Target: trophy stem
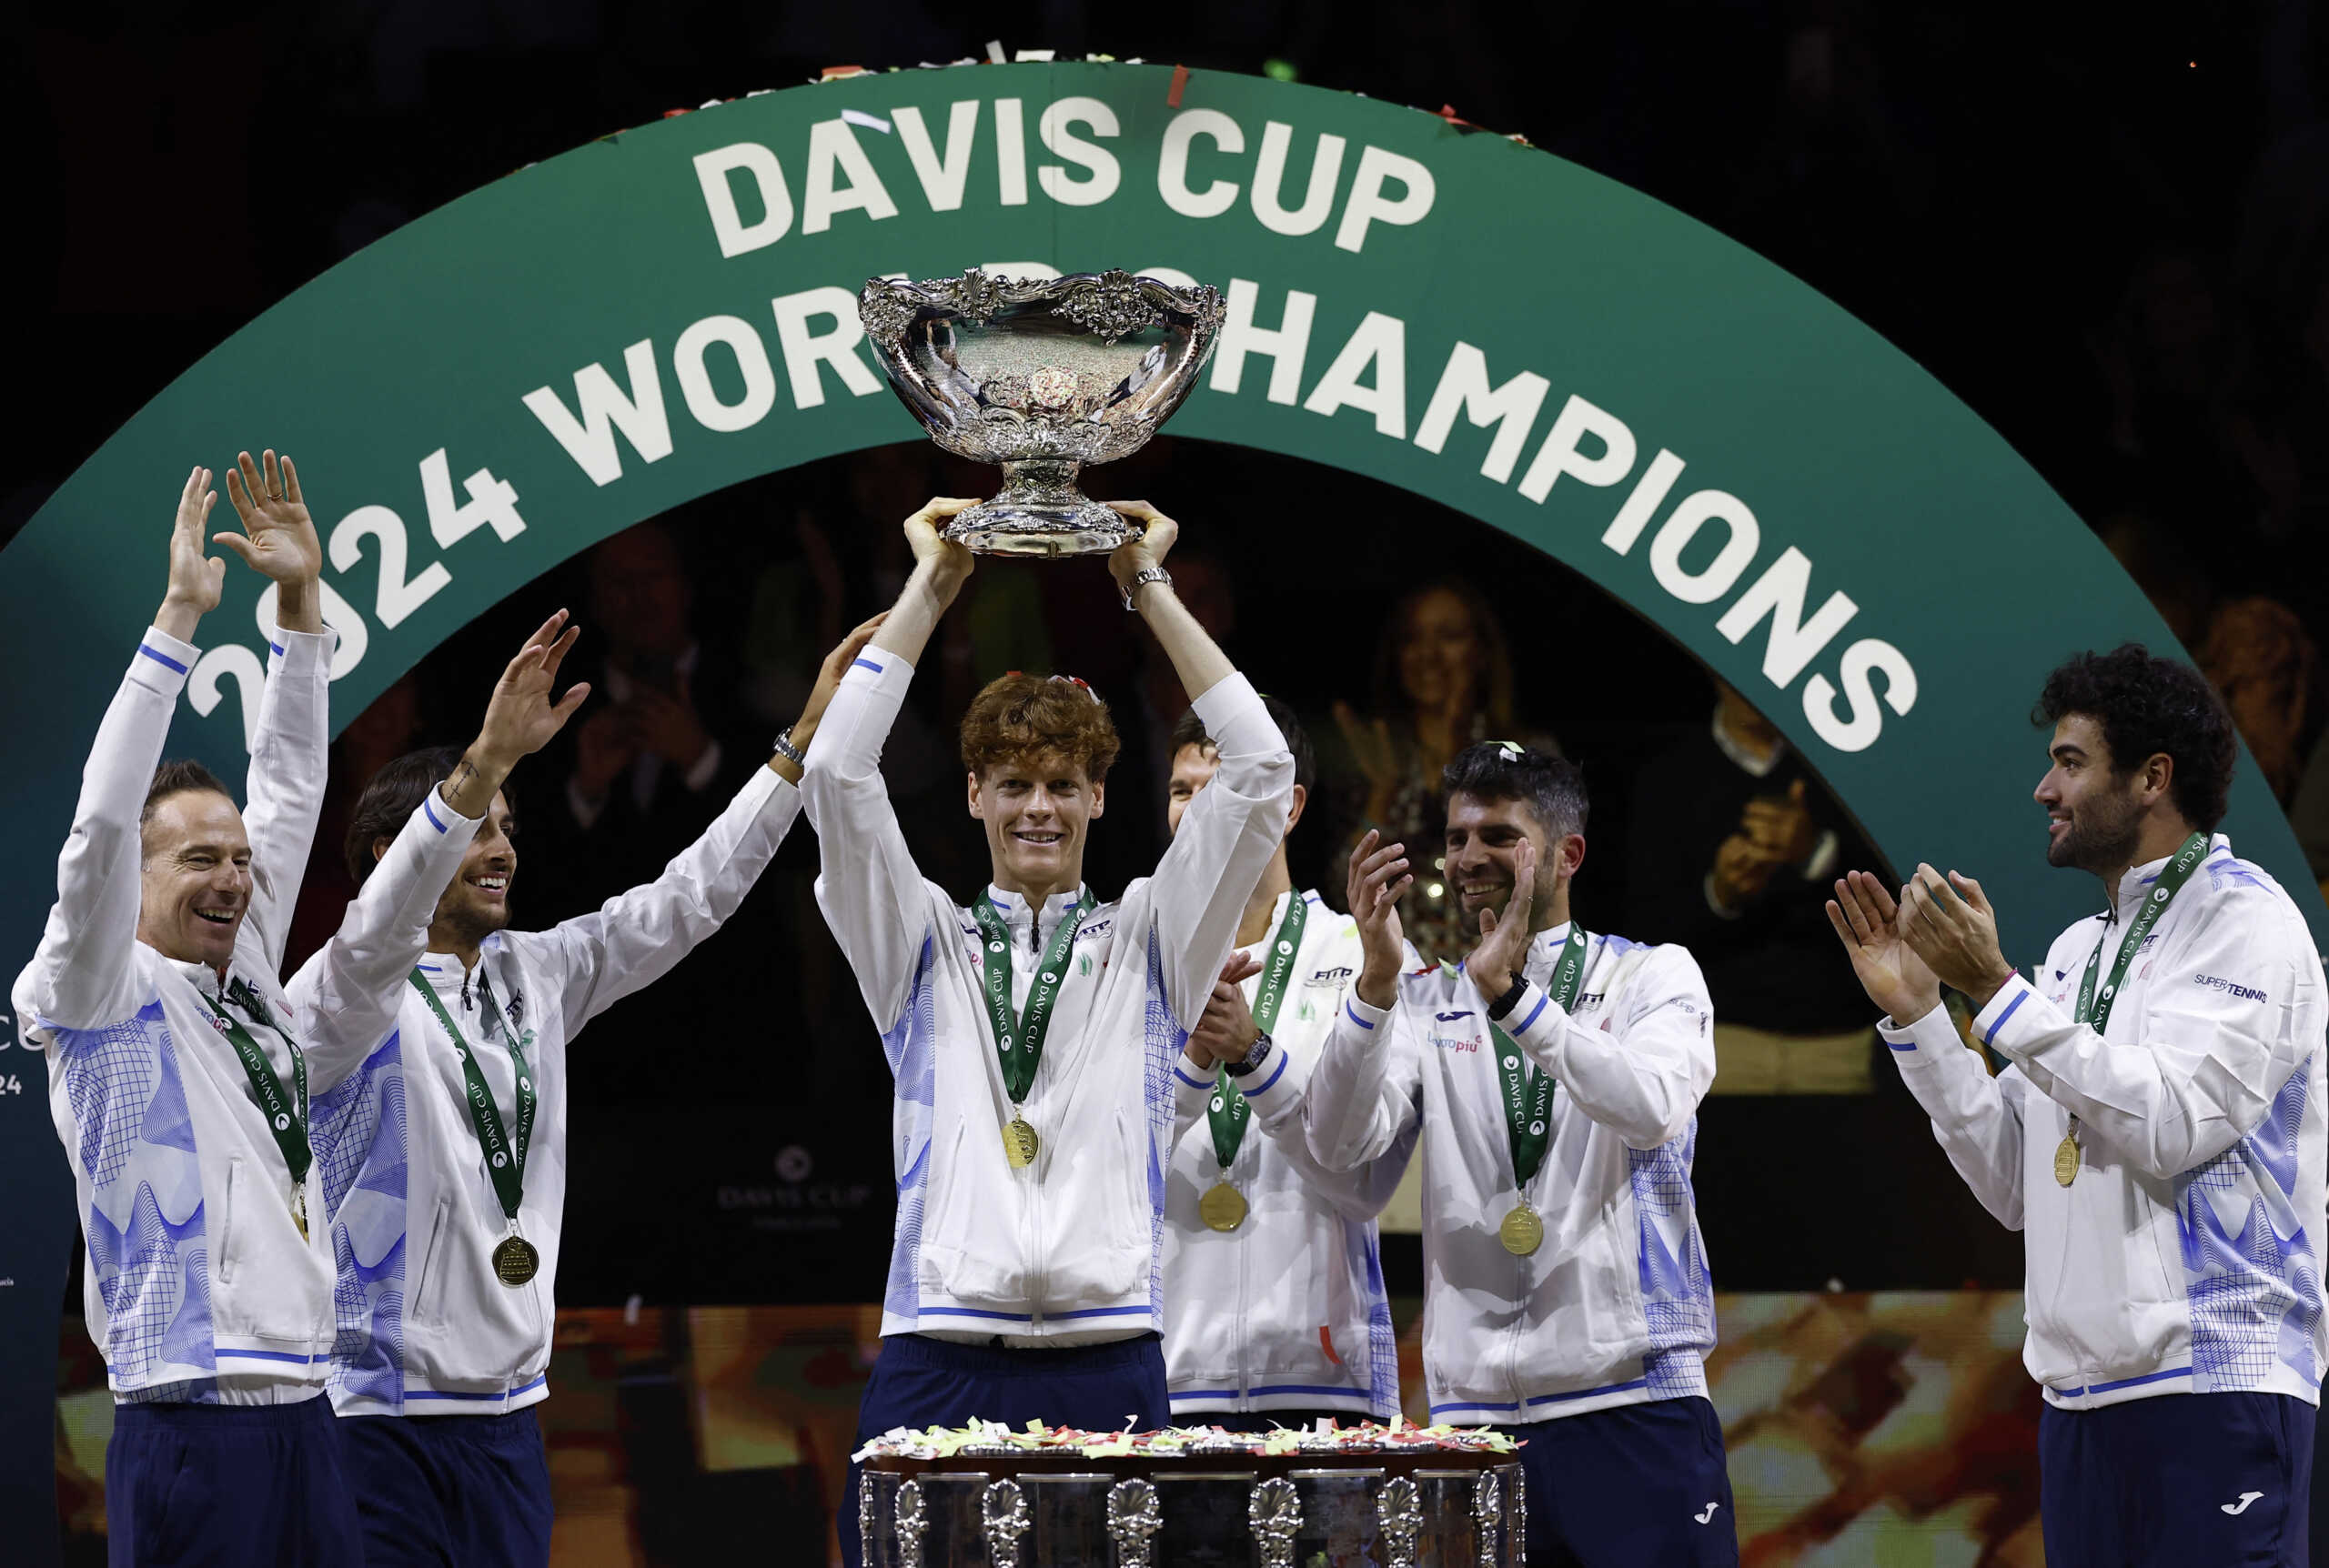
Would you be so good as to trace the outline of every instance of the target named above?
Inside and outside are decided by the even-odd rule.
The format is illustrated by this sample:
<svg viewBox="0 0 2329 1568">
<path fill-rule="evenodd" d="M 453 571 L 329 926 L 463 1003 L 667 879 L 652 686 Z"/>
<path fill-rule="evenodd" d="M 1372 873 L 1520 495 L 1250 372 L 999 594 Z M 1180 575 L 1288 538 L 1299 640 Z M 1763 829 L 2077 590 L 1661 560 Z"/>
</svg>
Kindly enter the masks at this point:
<svg viewBox="0 0 2329 1568">
<path fill-rule="evenodd" d="M 1034 458 L 1003 462 L 1003 487 L 993 500 L 958 515 L 943 531 L 944 537 L 980 553 L 1045 556 L 1105 553 L 1138 534 L 1138 528 L 1116 510 L 1087 499 L 1075 486 L 1082 464 L 1073 459 Z"/>
</svg>

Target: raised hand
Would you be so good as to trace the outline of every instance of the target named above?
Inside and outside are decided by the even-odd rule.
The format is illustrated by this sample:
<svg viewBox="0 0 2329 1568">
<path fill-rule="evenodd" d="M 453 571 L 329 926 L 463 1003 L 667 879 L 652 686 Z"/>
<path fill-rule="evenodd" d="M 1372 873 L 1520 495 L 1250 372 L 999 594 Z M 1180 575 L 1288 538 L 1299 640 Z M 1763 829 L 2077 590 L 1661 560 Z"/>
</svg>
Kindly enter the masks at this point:
<svg viewBox="0 0 2329 1568">
<path fill-rule="evenodd" d="M 536 752 L 561 729 L 592 689 L 587 682 L 576 682 L 561 699 L 551 699 L 560 667 L 579 637 L 579 627 L 568 624 L 568 612 L 562 608 L 545 621 L 506 668 L 490 697 L 478 743 L 490 756 L 512 767 L 519 759 Z"/>
<path fill-rule="evenodd" d="M 1820 832 L 1808 803 L 1806 780 L 1796 779 L 1784 797 L 1760 797 L 1749 801 L 1742 813 L 1740 829 L 1759 848 L 1770 854 L 1779 865 L 1799 865 L 1809 859 L 1819 845 Z"/>
<path fill-rule="evenodd" d="M 1502 997 L 1522 971 L 1532 934 L 1530 928 L 1538 852 L 1534 841 L 1524 839 L 1515 849 L 1513 892 L 1502 914 L 1485 907 L 1480 911 L 1481 940 L 1466 960 L 1465 971 L 1486 1000 L 1493 1001 Z"/>
<path fill-rule="evenodd" d="M 1107 502 L 1108 506 L 1129 520 L 1144 525 L 1139 534 L 1114 549 L 1108 558 L 1108 568 L 1120 591 L 1127 590 L 1140 570 L 1161 566 L 1177 538 L 1178 524 L 1144 501 Z"/>
<path fill-rule="evenodd" d="M 903 522 L 903 530 L 918 568 L 929 568 L 949 578 L 956 584 L 970 575 L 976 558 L 966 547 L 942 537 L 940 526 L 958 514 L 980 504 L 975 498 L 933 498 Z"/>
<path fill-rule="evenodd" d="M 238 455 L 237 467 L 227 475 L 227 492 L 244 532 L 222 531 L 213 540 L 231 549 L 251 567 L 286 588 L 296 582 L 313 582 L 319 577 L 324 554 L 303 496 L 296 467 L 287 456 L 279 460 L 270 448 L 257 464 L 247 451 Z"/>
<path fill-rule="evenodd" d="M 560 701 L 550 700 L 559 668 L 579 636 L 579 628 L 567 626 L 568 613 L 563 608 L 544 622 L 506 668 L 492 691 L 479 737 L 466 751 L 440 789 L 446 803 L 463 817 L 482 818 L 516 762 L 539 749 L 560 729 L 590 693 L 589 683 L 576 683 Z"/>
<path fill-rule="evenodd" d="M 1914 1022 L 1940 1004 L 1939 983 L 1933 972 L 1901 936 L 1898 905 L 1880 881 L 1870 873 L 1854 870 L 1834 883 L 1836 896 L 1825 905 L 1830 920 L 1843 944 L 1857 976 L 1871 1000 L 1898 1023 Z"/>
<path fill-rule="evenodd" d="M 1260 1033 L 1241 990 L 1244 980 L 1261 971 L 1261 966 L 1246 950 L 1233 950 L 1210 992 L 1204 1013 L 1187 1042 L 1186 1054 L 1208 1070 L 1224 1063 L 1241 1062 L 1251 1051 Z"/>
<path fill-rule="evenodd" d="M 1414 881 L 1402 844 L 1383 845 L 1379 831 L 1370 829 L 1364 834 L 1351 857 L 1346 885 L 1347 904 L 1362 940 L 1363 967 L 1355 989 L 1358 997 L 1375 1008 L 1388 1009 L 1396 1001 L 1397 976 L 1404 960 L 1404 939 L 1396 902 Z"/>
<path fill-rule="evenodd" d="M 216 608 L 220 600 L 226 562 L 205 553 L 205 528 L 217 494 L 210 488 L 212 471 L 197 467 L 192 469 L 183 488 L 174 521 L 169 553 L 169 568 L 165 598 L 154 623 L 158 629 L 183 641 L 190 641 L 200 616 Z"/>
<path fill-rule="evenodd" d="M 804 751 L 841 681 L 887 618 L 889 612 L 883 611 L 860 623 L 825 657 L 802 713 L 791 729 L 791 744 Z"/>
<path fill-rule="evenodd" d="M 1999 947 L 1994 912 L 1977 881 L 1952 871 L 1945 879 L 1931 866 L 1921 862 L 1902 892 L 1903 918 L 1900 923 L 1902 938 L 1941 981 L 1965 993 L 1977 1008 L 1982 1007 L 2015 973 Z"/>
</svg>

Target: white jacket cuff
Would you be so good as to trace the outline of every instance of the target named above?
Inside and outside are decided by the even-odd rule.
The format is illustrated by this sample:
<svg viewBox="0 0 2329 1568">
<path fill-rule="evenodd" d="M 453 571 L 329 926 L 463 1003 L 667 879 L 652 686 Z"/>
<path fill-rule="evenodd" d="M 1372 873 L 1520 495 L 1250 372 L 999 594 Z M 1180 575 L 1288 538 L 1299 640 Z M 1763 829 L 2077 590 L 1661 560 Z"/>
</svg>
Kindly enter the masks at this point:
<svg viewBox="0 0 2329 1568">
<path fill-rule="evenodd" d="M 1937 1004 L 1905 1026 L 1888 1016 L 1880 1020 L 1877 1028 L 1903 1071 L 1926 1067 L 1947 1058 L 1947 1052 L 1964 1050 L 1964 1043 L 1946 1006 Z"/>
<path fill-rule="evenodd" d="M 2015 1062 L 2026 1060 L 2042 1036 L 2052 1035 L 2057 1040 L 2063 1039 L 2072 1020 L 2018 973 L 1997 992 L 1975 1018 L 1971 1030 L 1976 1039 Z"/>
<path fill-rule="evenodd" d="M 307 633 L 288 631 L 273 626 L 267 632 L 271 656 L 271 667 L 275 671 L 294 676 L 312 675 L 319 668 L 327 669 L 337 644 L 338 633 L 328 627 L 320 633 Z"/>
<path fill-rule="evenodd" d="M 1525 980 L 1520 999 L 1502 1020 L 1493 1020 L 1508 1035 L 1524 1047 L 1538 1063 L 1559 1076 L 1565 1070 L 1561 1061 L 1561 1048 L 1565 1042 L 1563 1027 L 1568 1015 L 1544 989 L 1532 980 Z"/>
<path fill-rule="evenodd" d="M 1173 1064 L 1172 1083 L 1175 1102 L 1176 1116 L 1183 1121 L 1205 1114 L 1216 1081 L 1214 1077 L 1199 1069 L 1185 1052 Z"/>
<path fill-rule="evenodd" d="M 131 678 L 138 685 L 173 700 L 184 686 L 201 651 L 156 628 L 149 627 L 143 636 L 131 666 Z"/>
</svg>

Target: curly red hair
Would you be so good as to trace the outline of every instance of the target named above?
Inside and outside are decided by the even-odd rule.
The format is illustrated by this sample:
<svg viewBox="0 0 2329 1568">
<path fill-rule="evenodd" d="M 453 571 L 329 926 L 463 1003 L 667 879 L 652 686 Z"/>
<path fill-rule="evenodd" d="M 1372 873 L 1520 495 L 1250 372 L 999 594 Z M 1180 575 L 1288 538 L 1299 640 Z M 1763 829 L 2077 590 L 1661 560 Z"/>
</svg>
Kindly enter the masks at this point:
<svg viewBox="0 0 2329 1568">
<path fill-rule="evenodd" d="M 1080 767 L 1088 780 L 1100 782 L 1118 754 L 1121 745 L 1105 703 L 1084 682 L 1013 671 L 989 683 L 974 698 L 962 721 L 959 744 L 964 767 L 982 779 L 993 765 L 1020 758 L 1056 759 Z"/>
</svg>

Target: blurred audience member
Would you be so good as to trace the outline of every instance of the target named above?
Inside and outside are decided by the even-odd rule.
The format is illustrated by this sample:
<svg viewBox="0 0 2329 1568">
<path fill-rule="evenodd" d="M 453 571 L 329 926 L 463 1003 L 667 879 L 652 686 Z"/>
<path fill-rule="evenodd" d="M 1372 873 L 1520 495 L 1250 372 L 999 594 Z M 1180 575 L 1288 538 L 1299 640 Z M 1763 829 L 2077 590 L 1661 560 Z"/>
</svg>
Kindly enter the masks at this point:
<svg viewBox="0 0 2329 1568">
<path fill-rule="evenodd" d="M 578 648 L 594 693 L 544 773 L 560 780 L 555 799 L 528 824 L 558 839 L 562 852 L 544 861 L 560 869 L 537 886 L 546 907 L 529 910 L 529 919 L 555 920 L 596 906 L 600 898 L 652 877 L 710 823 L 766 748 L 753 743 L 760 729 L 731 708 L 739 687 L 734 671 L 703 646 L 691 624 L 692 589 L 679 548 L 664 526 L 650 520 L 604 540 L 588 555 L 589 618 L 599 645 Z"/>
<path fill-rule="evenodd" d="M 2314 728 L 2319 658 L 2316 645 L 2296 613 L 2276 600 L 2260 596 L 2222 598 L 2197 552 L 2187 549 L 2151 517 L 2123 511 L 2109 518 L 2098 531 L 2103 542 L 2146 595 L 2229 706 L 2238 729 L 2275 797 L 2286 805 L 2295 795 Z"/>
<path fill-rule="evenodd" d="M 1094 839 L 1088 859 L 1094 887 L 1114 890 L 1153 868 L 1171 839 L 1164 830 L 1170 769 L 1175 752 L 1170 738 L 1179 718 L 1191 704 L 1161 647 L 1144 623 L 1134 639 L 1137 651 L 1132 675 L 1116 689 L 1102 689 L 1120 738 L 1121 750 L 1109 773 L 1110 829 Z M 1171 562 L 1175 593 L 1208 635 L 1236 658 L 1234 636 L 1237 623 L 1235 586 L 1228 568 L 1217 558 L 1175 550 Z"/>
<path fill-rule="evenodd" d="M 1873 1040 L 1864 1000 L 1848 965 L 1840 960 L 1824 912 L 1827 884 L 1839 865 L 1876 864 L 1873 855 L 1769 720 L 1719 680 L 1713 719 L 1649 762 L 1636 782 L 1627 879 L 1629 925 L 1644 940 L 1683 943 L 1698 960 L 1715 1006 L 1718 1065 L 1715 1093 L 1856 1093 L 1868 1091 Z"/>
<path fill-rule="evenodd" d="M 326 796 L 286 949 L 285 972 L 293 972 L 338 929 L 357 890 L 338 847 L 343 842 L 351 809 L 366 783 L 386 762 L 415 748 L 422 730 L 420 704 L 415 678 L 408 671 L 346 725 L 330 750 Z"/>
<path fill-rule="evenodd" d="M 1373 669 L 1373 716 L 1363 718 L 1344 699 L 1332 707 L 1345 754 L 1336 759 L 1338 851 L 1322 885 L 1341 887 L 1351 848 L 1369 827 L 1380 829 L 1386 842 L 1404 842 L 1418 874 L 1400 912 L 1405 932 L 1426 960 L 1454 960 L 1468 948 L 1460 905 L 1444 879 L 1442 771 L 1457 752 L 1481 740 L 1507 739 L 1557 757 L 1560 751 L 1551 735 L 1522 724 L 1514 712 L 1512 665 L 1502 624 L 1481 593 L 1467 583 L 1450 580 L 1417 588 L 1401 600 L 1385 624 Z"/>
</svg>

